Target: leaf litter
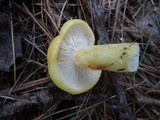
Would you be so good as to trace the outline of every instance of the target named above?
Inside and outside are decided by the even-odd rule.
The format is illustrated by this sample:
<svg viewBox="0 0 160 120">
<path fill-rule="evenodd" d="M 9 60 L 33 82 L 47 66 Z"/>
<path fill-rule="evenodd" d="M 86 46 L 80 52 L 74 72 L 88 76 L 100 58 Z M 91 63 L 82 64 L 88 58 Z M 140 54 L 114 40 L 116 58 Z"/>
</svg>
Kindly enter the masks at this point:
<svg viewBox="0 0 160 120">
<path fill-rule="evenodd" d="M 0 27 L 0 61 L 4 60 L 8 64 L 2 64 L 1 61 L 0 69 L 0 119 L 28 119 L 41 120 L 50 118 L 55 119 L 107 119 L 113 120 L 120 119 L 127 119 L 131 120 L 138 119 L 150 119 L 155 120 L 159 118 L 160 114 L 160 86 L 159 80 L 160 76 L 160 62 L 159 36 L 160 38 L 159 21 L 160 5 L 159 1 L 145 1 L 111 0 L 46 0 L 23 1 L 13 0 L 15 1 L 10 1 L 12 6 L 11 12 L 13 17 L 13 29 L 15 36 L 15 48 L 17 48 L 15 57 L 20 59 L 16 60 L 16 69 L 11 69 L 13 66 L 13 59 L 11 39 L 10 13 L 5 19 L 5 28 Z M 102 44 L 126 42 L 139 42 L 141 49 L 139 70 L 135 73 L 114 73 L 107 71 L 103 72 L 100 80 L 96 86 L 91 90 L 81 95 L 73 96 L 58 89 L 51 81 L 49 77 L 48 77 L 46 57 L 47 49 L 51 41 L 58 33 L 64 22 L 75 17 L 87 21 L 92 28 L 96 36 L 97 44 Z M 0 3 L 0 12 L 3 13 L 6 9 L 9 9 L 9 3 L 2 0 Z M 13 76 L 16 72 L 15 82 Z M 6 49 L 8 53 L 3 52 Z M 16 38 L 16 34 L 18 34 L 18 38 Z M 3 22 L 0 22 L 2 27 Z"/>
</svg>

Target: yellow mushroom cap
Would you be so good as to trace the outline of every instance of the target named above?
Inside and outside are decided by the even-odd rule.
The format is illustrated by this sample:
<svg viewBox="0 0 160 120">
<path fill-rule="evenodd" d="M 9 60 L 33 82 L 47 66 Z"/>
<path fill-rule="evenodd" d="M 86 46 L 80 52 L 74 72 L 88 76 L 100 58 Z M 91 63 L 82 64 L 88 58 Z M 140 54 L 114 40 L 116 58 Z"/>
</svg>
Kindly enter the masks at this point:
<svg viewBox="0 0 160 120">
<path fill-rule="evenodd" d="M 48 49 L 47 55 L 48 67 L 49 74 L 52 80 L 58 87 L 67 92 L 73 94 L 79 94 L 87 91 L 93 87 L 98 81 L 100 77 L 101 73 L 101 70 L 92 70 L 88 68 L 83 68 L 76 65 L 74 61 L 74 57 L 75 51 L 81 48 L 94 45 L 95 41 L 95 38 L 93 33 L 91 29 L 87 23 L 82 20 L 78 19 L 73 19 L 75 20 L 70 20 L 65 23 L 62 27 L 58 36 L 53 39 Z"/>
</svg>

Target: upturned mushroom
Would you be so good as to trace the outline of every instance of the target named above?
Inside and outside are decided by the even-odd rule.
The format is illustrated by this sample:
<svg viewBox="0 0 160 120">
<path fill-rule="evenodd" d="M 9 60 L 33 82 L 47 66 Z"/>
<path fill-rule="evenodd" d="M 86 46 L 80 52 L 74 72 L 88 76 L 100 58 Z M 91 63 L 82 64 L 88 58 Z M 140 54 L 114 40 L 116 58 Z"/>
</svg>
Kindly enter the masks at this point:
<svg viewBox="0 0 160 120">
<path fill-rule="evenodd" d="M 66 22 L 62 27 L 58 36 L 53 39 L 49 46 L 47 54 L 48 68 L 49 74 L 53 82 L 61 89 L 71 94 L 80 94 L 89 90 L 97 83 L 101 75 L 101 70 L 107 70 L 117 72 L 132 72 L 137 71 L 139 63 L 139 47 L 138 43 L 123 43 L 115 44 L 99 45 L 95 45 L 95 38 L 93 33 L 91 29 L 88 24 L 84 21 L 79 19 L 74 19 Z"/>
</svg>

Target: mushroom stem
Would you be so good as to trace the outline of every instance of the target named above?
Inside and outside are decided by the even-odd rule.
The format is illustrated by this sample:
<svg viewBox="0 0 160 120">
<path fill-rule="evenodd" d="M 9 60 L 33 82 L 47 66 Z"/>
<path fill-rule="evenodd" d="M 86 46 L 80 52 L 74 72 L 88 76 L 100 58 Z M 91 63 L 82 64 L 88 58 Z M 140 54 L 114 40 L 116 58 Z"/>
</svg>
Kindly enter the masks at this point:
<svg viewBox="0 0 160 120">
<path fill-rule="evenodd" d="M 93 70 L 107 70 L 119 72 L 132 72 L 137 71 L 139 63 L 139 44 L 137 43 L 123 43 L 119 44 L 112 44 L 102 45 L 90 46 L 83 48 L 78 49 L 75 53 L 74 60 L 75 60 L 75 64 L 83 68 L 89 68 Z"/>
</svg>

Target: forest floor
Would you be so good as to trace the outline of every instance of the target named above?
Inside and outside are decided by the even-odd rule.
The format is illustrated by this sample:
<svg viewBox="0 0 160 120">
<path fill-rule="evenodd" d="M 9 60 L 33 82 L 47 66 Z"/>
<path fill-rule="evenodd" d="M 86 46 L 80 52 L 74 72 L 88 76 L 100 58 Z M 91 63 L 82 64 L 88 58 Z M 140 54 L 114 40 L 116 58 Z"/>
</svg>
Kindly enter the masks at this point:
<svg viewBox="0 0 160 120">
<path fill-rule="evenodd" d="M 61 119 L 69 120 L 126 120 L 160 120 L 160 40 L 160 1 L 156 0 L 140 0 L 136 1 L 132 0 L 63 0 L 14 0 L 10 1 L 0 0 L 0 120 L 50 120 L 63 120 Z M 137 72 L 131 73 L 119 73 L 107 71 L 103 71 L 100 79 L 96 86 L 86 93 L 78 95 L 71 95 L 59 89 L 51 80 L 48 73 L 47 59 L 46 57 L 49 44 L 58 34 L 61 27 L 66 21 L 72 19 L 82 19 L 87 22 L 95 33 L 96 41 L 97 44 L 103 44 L 128 42 L 135 42 L 139 43 L 140 47 L 139 67 Z"/>
</svg>

